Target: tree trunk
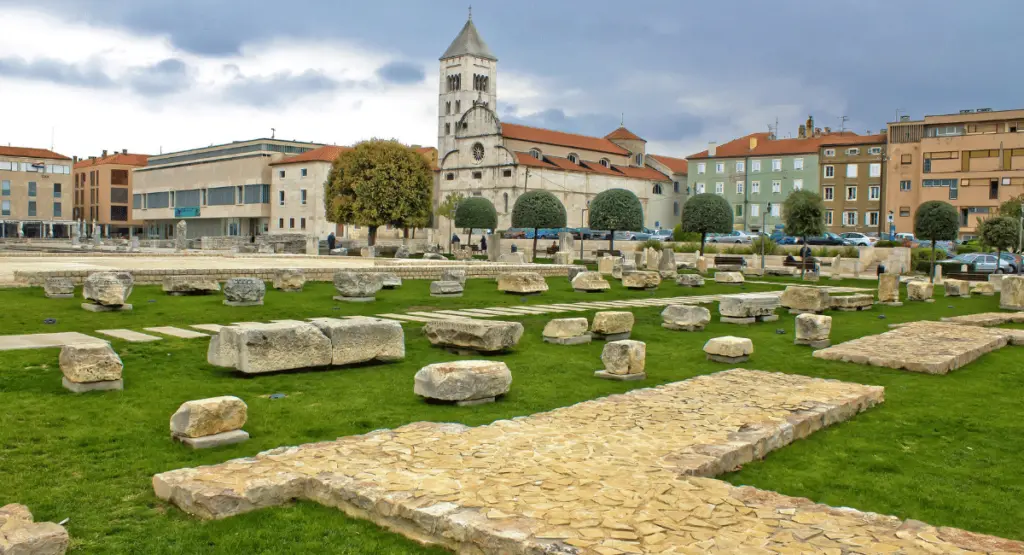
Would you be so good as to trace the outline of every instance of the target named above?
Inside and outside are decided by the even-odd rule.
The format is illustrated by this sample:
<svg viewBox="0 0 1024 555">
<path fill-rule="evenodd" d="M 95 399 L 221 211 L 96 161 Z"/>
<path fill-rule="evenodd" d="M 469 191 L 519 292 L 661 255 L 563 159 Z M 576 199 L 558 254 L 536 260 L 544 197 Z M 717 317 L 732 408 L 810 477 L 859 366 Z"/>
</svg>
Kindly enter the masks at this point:
<svg viewBox="0 0 1024 555">
<path fill-rule="evenodd" d="M 408 227 L 404 227 L 406 228 L 403 228 L 403 238 L 407 240 L 408 240 L 410 235 L 410 232 Z"/>
<path fill-rule="evenodd" d="M 703 256 L 704 254 L 705 245 L 706 237 L 706 232 L 702 232 L 701 235 L 701 241 L 700 245 L 699 256 Z"/>
<path fill-rule="evenodd" d="M 803 252 L 801 254 L 801 280 L 805 279 L 806 267 L 806 256 L 803 256 Z M 806 237 L 802 237 L 802 242 L 803 246 L 809 249 L 809 247 L 806 242 Z M 805 253 L 809 251 L 804 251 Z"/>
<path fill-rule="evenodd" d="M 368 246 L 371 247 L 375 245 L 376 241 L 377 230 L 378 226 L 368 226 Z"/>
<path fill-rule="evenodd" d="M 609 249 L 610 251 L 614 251 L 614 231 L 616 230 L 611 230 L 609 235 L 610 245 Z"/>
<path fill-rule="evenodd" d="M 536 256 L 537 247 L 538 239 L 538 232 L 539 228 L 534 228 L 533 248 L 531 256 L 531 262 L 535 262 Z"/>
<path fill-rule="evenodd" d="M 993 273 L 1001 273 L 1001 248 L 997 248 L 997 254 L 996 259 L 995 268 Z"/>
<path fill-rule="evenodd" d="M 931 263 L 930 278 L 930 282 L 934 283 L 935 267 L 935 250 L 936 248 L 935 241 L 933 238 L 931 248 Z"/>
<path fill-rule="evenodd" d="M 467 247 L 465 248 L 470 248 L 472 244 L 472 238 L 473 228 L 469 228 L 469 234 L 467 238 Z"/>
</svg>

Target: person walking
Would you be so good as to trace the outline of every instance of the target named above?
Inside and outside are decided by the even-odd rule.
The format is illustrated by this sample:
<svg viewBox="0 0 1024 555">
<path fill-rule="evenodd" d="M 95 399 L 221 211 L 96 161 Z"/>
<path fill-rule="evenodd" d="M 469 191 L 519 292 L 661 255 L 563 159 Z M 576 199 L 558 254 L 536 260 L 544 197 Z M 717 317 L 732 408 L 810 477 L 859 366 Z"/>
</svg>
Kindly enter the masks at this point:
<svg viewBox="0 0 1024 555">
<path fill-rule="evenodd" d="M 486 253 L 487 249 L 487 243 L 486 236 L 481 237 L 480 246 L 480 250 L 485 253 Z"/>
<path fill-rule="evenodd" d="M 334 232 L 329 233 L 329 234 L 327 238 L 327 243 L 329 251 L 330 250 L 334 250 L 336 245 L 336 237 L 334 233 Z"/>
</svg>

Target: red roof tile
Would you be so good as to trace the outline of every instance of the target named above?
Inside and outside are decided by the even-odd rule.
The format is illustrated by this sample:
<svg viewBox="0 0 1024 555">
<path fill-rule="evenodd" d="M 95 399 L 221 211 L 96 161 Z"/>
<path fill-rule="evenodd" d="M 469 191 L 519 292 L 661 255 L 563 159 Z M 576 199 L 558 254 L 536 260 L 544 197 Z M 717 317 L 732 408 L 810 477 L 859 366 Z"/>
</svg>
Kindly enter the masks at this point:
<svg viewBox="0 0 1024 555">
<path fill-rule="evenodd" d="M 637 140 L 645 142 L 647 141 L 643 139 L 622 126 L 621 126 L 612 132 L 605 136 L 606 139 L 633 140 Z"/>
<path fill-rule="evenodd" d="M 629 155 L 629 151 L 604 138 L 594 137 L 533 127 L 510 123 L 502 123 L 502 134 L 504 138 L 537 143 L 569 147 L 592 151 L 623 155 Z"/>
<path fill-rule="evenodd" d="M 343 146 L 334 146 L 328 145 L 311 150 L 294 156 L 288 157 L 276 162 L 269 164 L 272 166 L 306 162 L 310 162 L 319 161 L 333 163 L 343 151 L 351 150 L 351 147 Z"/>
<path fill-rule="evenodd" d="M 19 147 L 0 146 L 0 155 L 6 156 L 32 158 L 61 160 L 70 160 L 71 158 L 46 149 Z"/>
<path fill-rule="evenodd" d="M 75 169 L 79 169 L 109 164 L 114 165 L 127 165 L 140 167 L 147 166 L 149 155 L 139 154 L 132 154 L 116 153 L 105 157 L 100 157 L 81 160 L 73 166 Z"/>
<path fill-rule="evenodd" d="M 657 181 L 670 181 L 670 179 L 665 175 L 652 168 L 646 167 L 618 166 L 614 164 L 612 167 L 627 177 Z"/>
<path fill-rule="evenodd" d="M 768 139 L 769 133 L 763 132 L 748 135 L 718 146 L 714 158 L 730 158 L 750 156 L 762 156 L 817 153 L 820 146 L 827 141 L 845 140 L 859 136 L 852 132 L 842 135 L 836 134 L 824 135 L 808 138 L 778 139 L 772 140 Z M 709 158 L 707 149 L 699 153 L 689 156 L 689 160 L 696 159 Z M 752 137 L 757 139 L 757 146 L 753 149 L 749 148 Z"/>
<path fill-rule="evenodd" d="M 599 162 L 587 161 L 583 161 L 583 163 L 591 172 L 607 175 L 623 176 L 621 173 L 611 168 L 611 164 L 609 167 L 602 166 Z"/>
<path fill-rule="evenodd" d="M 668 168 L 674 173 L 679 174 L 687 174 L 688 170 L 688 165 L 687 160 L 683 159 L 659 155 L 648 154 L 647 157 L 655 160 Z"/>
<path fill-rule="evenodd" d="M 534 157 L 528 153 L 516 152 L 517 162 L 521 165 L 532 167 L 538 167 L 542 168 L 555 169 L 556 167 L 549 163 Z"/>
</svg>

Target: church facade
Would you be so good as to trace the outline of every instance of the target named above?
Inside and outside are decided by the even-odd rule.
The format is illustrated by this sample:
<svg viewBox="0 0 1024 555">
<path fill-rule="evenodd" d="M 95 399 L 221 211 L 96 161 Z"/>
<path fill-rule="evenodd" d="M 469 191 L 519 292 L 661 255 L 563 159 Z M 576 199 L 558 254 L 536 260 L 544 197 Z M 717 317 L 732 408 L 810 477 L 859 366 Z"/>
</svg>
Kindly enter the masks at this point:
<svg viewBox="0 0 1024 555">
<path fill-rule="evenodd" d="M 497 58 L 491 53 L 470 18 L 440 60 L 438 115 L 438 136 L 439 176 L 435 200 L 439 204 L 450 194 L 459 193 L 467 197 L 485 197 L 493 203 L 499 216 L 498 229 L 511 228 L 511 213 L 517 198 L 527 191 L 540 189 L 552 192 L 566 207 L 569 227 L 586 227 L 586 210 L 590 201 L 599 193 L 612 188 L 629 189 L 639 198 L 644 209 L 646 228 L 672 228 L 679 222 L 682 205 L 687 197 L 685 160 L 646 153 L 646 140 L 621 127 L 601 138 L 502 122 L 497 115 Z M 447 229 L 448 221 L 439 217 L 437 228 Z"/>
</svg>

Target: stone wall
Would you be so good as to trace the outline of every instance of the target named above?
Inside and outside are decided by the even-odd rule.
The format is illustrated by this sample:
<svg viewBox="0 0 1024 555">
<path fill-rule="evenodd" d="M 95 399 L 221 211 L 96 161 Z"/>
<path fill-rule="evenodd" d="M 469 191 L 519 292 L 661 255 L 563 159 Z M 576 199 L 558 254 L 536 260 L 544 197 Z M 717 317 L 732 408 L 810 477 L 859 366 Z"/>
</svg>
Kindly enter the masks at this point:
<svg viewBox="0 0 1024 555">
<path fill-rule="evenodd" d="M 224 250 L 229 251 L 241 245 L 250 243 L 250 237 L 234 236 L 204 236 L 200 238 L 200 243 L 199 247 L 203 250 Z"/>
</svg>

